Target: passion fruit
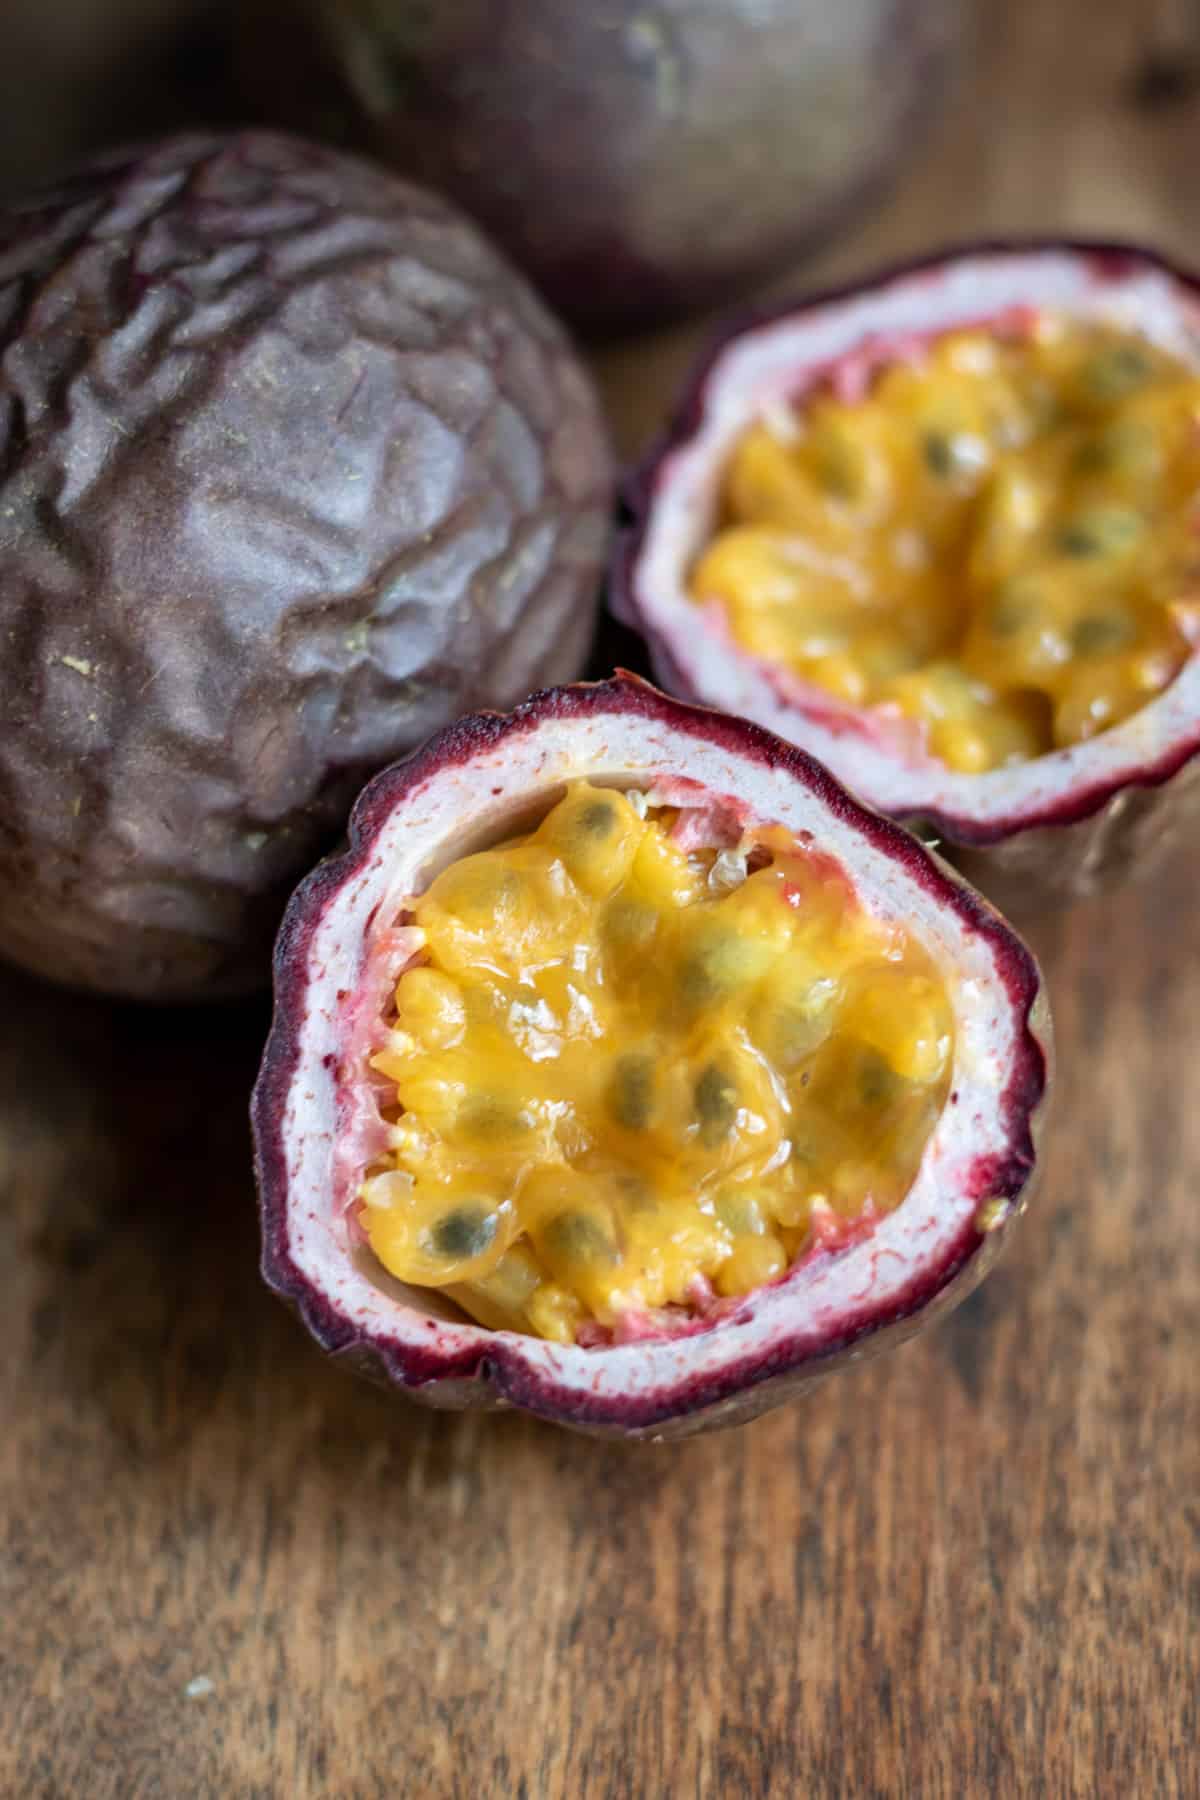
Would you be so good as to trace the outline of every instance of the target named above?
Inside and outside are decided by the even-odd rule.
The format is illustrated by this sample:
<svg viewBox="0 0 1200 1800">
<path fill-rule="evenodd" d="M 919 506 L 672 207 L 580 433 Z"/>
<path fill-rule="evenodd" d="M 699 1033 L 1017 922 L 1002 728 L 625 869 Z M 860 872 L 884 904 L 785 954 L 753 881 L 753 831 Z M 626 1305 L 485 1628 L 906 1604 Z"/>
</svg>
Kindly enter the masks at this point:
<svg viewBox="0 0 1200 1800">
<path fill-rule="evenodd" d="M 846 223 L 867 194 L 886 184 L 935 112 L 955 50 L 963 11 L 950 0 L 864 0 L 834 8 L 819 0 L 614 0 L 602 6 L 564 6 L 557 0 L 456 0 L 455 6 L 413 5 L 407 0 L 308 0 L 306 31 L 296 29 L 295 7 L 264 0 L 249 12 L 246 79 L 272 116 L 348 133 L 408 173 L 455 198 L 509 250 L 557 310 L 591 331 L 628 328 L 713 302 L 781 266 Z M 280 56 L 292 65 L 286 82 L 279 79 Z"/>
<path fill-rule="evenodd" d="M 225 995 L 266 981 L 271 943 L 289 889 L 338 831 L 365 778 L 465 708 L 511 704 L 538 683 L 578 675 L 586 656 L 608 531 L 611 459 L 591 388 L 557 324 L 469 223 L 445 203 L 354 158 L 271 133 L 187 136 L 106 157 L 0 216 L 0 814 L 0 936 L 5 954 L 41 974 L 114 993 L 157 998 Z"/>
<path fill-rule="evenodd" d="M 1130 247 L 1047 244 L 964 249 L 730 328 L 699 367 L 668 436 L 632 489 L 633 519 L 614 584 L 616 609 L 645 634 L 657 674 L 673 692 L 746 714 L 809 749 L 870 803 L 958 848 L 983 886 L 1010 908 L 1081 895 L 1153 866 L 1200 803 L 1200 291 L 1193 277 Z"/>
<path fill-rule="evenodd" d="M 809 756 L 751 723 L 678 703 L 633 676 L 541 692 L 510 714 L 464 718 L 368 785 L 353 811 L 348 852 L 318 868 L 292 897 L 275 953 L 275 1017 L 252 1105 L 266 1277 L 324 1349 L 432 1406 L 517 1406 L 580 1430 L 676 1435 L 738 1421 L 769 1407 L 835 1366 L 911 1335 L 983 1276 L 1032 1190 L 1048 1072 L 1050 1017 L 1033 957 L 1000 917 L 914 837 L 855 801 Z"/>
</svg>

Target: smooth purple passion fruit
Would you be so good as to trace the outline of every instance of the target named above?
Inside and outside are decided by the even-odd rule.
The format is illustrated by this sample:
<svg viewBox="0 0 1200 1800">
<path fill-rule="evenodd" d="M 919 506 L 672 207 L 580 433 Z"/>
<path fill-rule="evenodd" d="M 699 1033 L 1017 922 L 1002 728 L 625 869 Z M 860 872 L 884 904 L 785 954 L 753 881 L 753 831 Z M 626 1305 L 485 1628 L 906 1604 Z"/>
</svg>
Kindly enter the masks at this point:
<svg viewBox="0 0 1200 1800">
<path fill-rule="evenodd" d="M 873 806 L 949 844 L 988 891 L 1012 907 L 1086 893 L 1153 864 L 1200 802 L 1200 290 L 1193 279 L 1143 251 L 1085 244 L 969 248 L 730 328 L 700 365 L 668 435 L 632 488 L 633 524 L 620 551 L 613 604 L 645 636 L 656 673 L 674 693 L 747 715 L 808 749 Z M 772 653 L 750 650 L 722 602 L 704 603 L 722 569 L 704 556 L 729 523 L 731 457 L 759 458 L 742 476 L 783 523 L 725 546 L 758 558 L 756 596 L 771 607 Z M 820 498 L 802 465 L 821 454 L 827 492 Z M 1018 685 L 987 687 L 988 657 Z M 768 593 L 766 557 L 777 557 L 784 588 Z M 821 536 L 827 526 L 849 550 L 835 558 Z"/>
<path fill-rule="evenodd" d="M 158 998 L 222 996 L 266 981 L 272 937 L 290 886 L 337 835 L 350 800 L 370 774 L 464 709 L 513 703 L 537 683 L 578 675 L 586 658 L 608 529 L 611 460 L 593 393 L 559 328 L 471 224 L 440 200 L 350 157 L 279 135 L 189 136 L 106 157 L 0 216 L 0 824 L 0 934 L 5 955 L 44 975 L 114 993 Z"/>
<path fill-rule="evenodd" d="M 266 1276 L 325 1350 L 432 1406 L 517 1406 L 580 1430 L 677 1435 L 751 1417 L 837 1365 L 909 1336 L 983 1276 L 1032 1190 L 1051 1048 L 1047 1004 L 1032 956 L 997 914 L 914 837 L 857 803 L 809 756 L 750 723 L 677 703 L 633 676 L 541 692 L 510 714 L 464 718 L 369 784 L 353 812 L 349 851 L 317 869 L 293 896 L 275 952 L 276 1014 L 252 1106 Z"/>
<path fill-rule="evenodd" d="M 311 40 L 298 41 L 291 15 L 267 0 L 252 85 L 275 114 L 280 104 L 279 54 L 308 61 L 307 78 L 284 84 L 294 113 L 319 128 L 343 126 L 401 169 L 453 196 L 505 246 L 555 307 L 588 329 L 626 328 L 714 301 L 781 265 L 842 225 L 865 193 L 891 178 L 910 142 L 937 105 L 961 14 L 949 0 L 869 0 L 834 8 L 818 0 L 616 0 L 616 4 L 563 6 L 554 0 L 460 0 L 453 6 L 412 6 L 400 0 L 309 0 Z"/>
</svg>

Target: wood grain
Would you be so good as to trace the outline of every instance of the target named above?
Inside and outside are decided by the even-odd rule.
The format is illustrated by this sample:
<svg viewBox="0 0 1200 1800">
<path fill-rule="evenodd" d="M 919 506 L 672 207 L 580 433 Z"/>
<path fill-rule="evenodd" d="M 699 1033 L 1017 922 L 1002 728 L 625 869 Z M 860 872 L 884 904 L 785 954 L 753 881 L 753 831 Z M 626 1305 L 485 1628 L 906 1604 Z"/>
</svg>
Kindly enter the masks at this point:
<svg viewBox="0 0 1200 1800">
<path fill-rule="evenodd" d="M 1195 853 L 1154 884 L 1043 923 L 1034 934 L 1056 1001 L 1062 1076 L 1044 1189 L 1000 1271 L 947 1324 L 883 1362 L 828 1383 L 805 1404 L 732 1434 L 667 1448 L 602 1446 L 517 1419 L 431 1416 L 352 1382 L 319 1356 L 258 1282 L 244 1102 L 265 1020 L 260 1006 L 196 1016 L 145 1014 L 54 994 L 13 973 L 0 982 L 0 1699 L 0 1796 L 108 1797 L 516 1796 L 523 1800 L 675 1796 L 1194 1795 L 1200 1790 L 1200 1106 L 1200 968 Z M 1137 6 L 1060 1 L 994 11 L 977 78 L 900 198 L 820 268 L 838 276 L 949 235 L 1035 227 L 1127 231 L 1200 256 L 1192 172 L 1200 129 L 1195 103 L 1148 111 L 1129 100 L 1138 55 Z M 654 423 L 694 332 L 606 354 L 600 368 L 627 449 Z"/>
</svg>

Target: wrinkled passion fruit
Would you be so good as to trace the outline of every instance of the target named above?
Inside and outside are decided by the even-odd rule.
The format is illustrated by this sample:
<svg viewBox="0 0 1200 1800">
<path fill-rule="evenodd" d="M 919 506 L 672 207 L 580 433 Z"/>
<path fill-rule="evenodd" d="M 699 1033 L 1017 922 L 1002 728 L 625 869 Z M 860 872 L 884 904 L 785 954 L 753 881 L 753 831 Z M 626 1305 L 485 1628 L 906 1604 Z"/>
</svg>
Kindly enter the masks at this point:
<svg viewBox="0 0 1200 1800">
<path fill-rule="evenodd" d="M 320 1345 L 436 1406 L 515 1404 L 568 1425 L 627 1433 L 690 1431 L 751 1416 L 834 1364 L 909 1333 L 982 1276 L 1030 1191 L 1047 1073 L 1049 1019 L 1035 963 L 1010 927 L 917 841 L 850 798 L 811 758 L 747 722 L 679 704 L 633 677 L 543 692 L 509 715 L 466 718 L 370 784 L 354 810 L 348 854 L 319 868 L 293 897 L 276 950 L 276 1016 L 253 1103 L 267 1280 L 295 1304 Z"/>
<path fill-rule="evenodd" d="M 872 804 L 967 851 L 982 883 L 1014 903 L 1089 892 L 1161 853 L 1200 798 L 1200 305 L 1193 281 L 1141 251 L 1039 245 L 961 252 L 732 330 L 703 365 L 678 423 L 632 495 L 637 520 L 622 553 L 616 607 L 646 634 L 658 673 L 675 692 L 746 713 L 810 749 Z"/>
<path fill-rule="evenodd" d="M 275 117 L 286 103 L 292 117 L 321 129 L 342 126 L 400 169 L 453 196 L 498 239 L 557 309 L 590 330 L 625 328 L 713 302 L 788 261 L 843 225 L 866 194 L 890 179 L 937 106 L 962 19 L 952 0 L 865 0 L 835 8 L 819 0 L 606 0 L 606 4 L 564 6 L 557 0 L 458 0 L 451 6 L 414 6 L 403 0 L 307 0 L 308 31 L 296 32 L 294 6 L 260 0 L 250 14 L 255 39 L 246 58 L 248 80 Z M 278 77 L 281 53 L 304 66 L 283 84 Z"/>
<path fill-rule="evenodd" d="M 537 683 L 578 674 L 587 652 L 610 503 L 609 454 L 592 391 L 558 327 L 467 221 L 439 200 L 349 157 L 277 135 L 188 136 L 102 160 L 0 217 L 0 719 L 0 935 L 6 955 L 48 976 L 128 995 L 211 997 L 265 981 L 271 940 L 289 887 L 338 832 L 351 798 L 368 775 L 465 708 L 512 703 Z"/>
</svg>

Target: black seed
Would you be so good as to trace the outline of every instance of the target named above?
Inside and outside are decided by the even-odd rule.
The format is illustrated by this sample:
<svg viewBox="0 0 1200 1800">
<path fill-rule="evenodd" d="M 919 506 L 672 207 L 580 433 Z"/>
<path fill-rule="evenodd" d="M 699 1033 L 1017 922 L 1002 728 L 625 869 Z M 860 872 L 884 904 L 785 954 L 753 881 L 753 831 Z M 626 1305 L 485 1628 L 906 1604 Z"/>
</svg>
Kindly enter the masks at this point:
<svg viewBox="0 0 1200 1800">
<path fill-rule="evenodd" d="M 622 897 L 612 901 L 605 909 L 602 923 L 603 935 L 610 945 L 639 948 L 648 944 L 656 929 L 657 915 L 651 906 L 643 902 Z"/>
<path fill-rule="evenodd" d="M 1084 368 L 1082 375 L 1084 387 L 1090 396 L 1104 402 L 1116 400 L 1126 395 L 1145 382 L 1151 371 L 1150 360 L 1143 351 L 1132 345 L 1119 345 L 1097 355 Z"/>
<path fill-rule="evenodd" d="M 1075 470 L 1084 474 L 1104 473 L 1143 469 L 1153 465 L 1155 449 L 1154 441 L 1143 425 L 1133 421 L 1118 420 L 1080 444 L 1073 460 Z"/>
<path fill-rule="evenodd" d="M 818 441 L 816 452 L 816 465 L 819 480 L 829 493 L 843 500 L 854 500 L 862 489 L 862 462 L 847 443 L 836 435 L 827 435 Z"/>
<path fill-rule="evenodd" d="M 1064 528 L 1059 535 L 1058 542 L 1059 547 L 1065 554 L 1075 557 L 1087 557 L 1101 554 L 1101 545 L 1098 537 L 1085 526 L 1076 524 Z"/>
<path fill-rule="evenodd" d="M 679 970 L 679 987 L 682 1000 L 690 1008 L 701 1006 L 714 1000 L 720 991 L 720 985 L 711 966 L 711 959 L 700 952 L 684 957 Z"/>
<path fill-rule="evenodd" d="M 609 1264 L 619 1260 L 619 1253 L 614 1239 L 603 1223 L 592 1215 L 582 1212 L 566 1211 L 551 1218 L 541 1233 L 541 1247 L 548 1258 L 561 1261 Z"/>
<path fill-rule="evenodd" d="M 900 1084 L 900 1079 L 885 1058 L 876 1051 L 867 1049 L 862 1052 L 858 1076 L 859 1093 L 864 1105 L 876 1106 L 892 1098 Z"/>
<path fill-rule="evenodd" d="M 1106 435 L 1090 439 L 1081 444 L 1073 459 L 1073 466 L 1079 473 L 1095 473 L 1107 471 L 1112 468 L 1115 459 L 1113 448 Z"/>
<path fill-rule="evenodd" d="M 1129 550 L 1141 533 L 1141 521 L 1136 513 L 1114 508 L 1087 515 L 1066 525 L 1057 536 L 1058 548 L 1068 556 L 1082 558 L 1101 557 Z"/>
<path fill-rule="evenodd" d="M 499 912 L 515 910 L 523 898 L 524 880 L 518 872 L 502 865 L 486 869 L 480 866 L 470 872 L 471 880 L 464 879 L 452 889 L 448 901 L 448 910 L 473 930 L 493 923 Z"/>
<path fill-rule="evenodd" d="M 738 1091 L 736 1085 L 719 1065 L 710 1062 L 702 1072 L 695 1085 L 694 1100 L 696 1115 L 700 1125 L 700 1140 L 707 1146 L 715 1145 L 728 1135 L 735 1121 L 738 1107 Z"/>
<path fill-rule="evenodd" d="M 1122 648 L 1130 642 L 1134 634 L 1132 621 L 1120 615 L 1097 614 L 1085 617 L 1077 621 L 1070 633 L 1071 649 L 1080 656 L 1096 655 Z"/>
<path fill-rule="evenodd" d="M 578 827 L 589 836 L 597 838 L 605 838 L 610 836 L 615 827 L 617 814 L 615 806 L 610 801 L 600 800 L 588 803 L 577 816 Z"/>
<path fill-rule="evenodd" d="M 938 432 L 927 432 L 922 438 L 922 452 L 925 463 L 932 473 L 941 478 L 949 477 L 956 469 L 956 458 L 952 439 L 948 435 Z"/>
<path fill-rule="evenodd" d="M 820 463 L 820 476 L 822 483 L 827 490 L 838 498 L 847 500 L 853 498 L 853 490 L 847 470 L 843 467 L 839 467 L 835 460 L 827 456 Z"/>
<path fill-rule="evenodd" d="M 514 1104 L 495 1095 L 484 1092 L 468 1096 L 458 1108 L 455 1124 L 465 1135 L 476 1138 L 493 1139 L 524 1133 L 530 1129 L 531 1121 L 524 1111 Z"/>
<path fill-rule="evenodd" d="M 495 1236 L 497 1225 L 496 1213 L 479 1206 L 466 1205 L 456 1209 L 438 1221 L 430 1235 L 433 1248 L 437 1255 L 447 1260 L 462 1261 L 478 1257 L 488 1249 Z"/>
<path fill-rule="evenodd" d="M 626 1210 L 632 1212 L 643 1212 L 657 1209 L 659 1202 L 654 1192 L 641 1176 L 625 1171 L 615 1176 L 615 1185 L 620 1195 L 620 1204 Z"/>
<path fill-rule="evenodd" d="M 1035 610 L 1029 598 L 1020 598 L 1013 594 L 1007 593 L 1001 595 L 994 603 L 988 614 L 988 624 L 992 635 L 1000 637 L 1014 637 L 1031 622 Z"/>
<path fill-rule="evenodd" d="M 654 1098 L 654 1063 L 649 1056 L 635 1053 L 623 1056 L 616 1063 L 608 1089 L 608 1108 L 616 1122 L 627 1129 L 640 1130 L 647 1126 L 652 1115 Z"/>
<path fill-rule="evenodd" d="M 736 933 L 718 930 L 707 935 L 691 947 L 682 960 L 679 971 L 680 996 L 687 1007 L 696 1008 L 709 1004 L 737 985 L 739 974 L 739 955 L 740 941 Z"/>
</svg>

